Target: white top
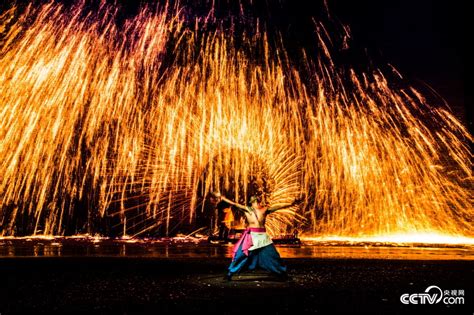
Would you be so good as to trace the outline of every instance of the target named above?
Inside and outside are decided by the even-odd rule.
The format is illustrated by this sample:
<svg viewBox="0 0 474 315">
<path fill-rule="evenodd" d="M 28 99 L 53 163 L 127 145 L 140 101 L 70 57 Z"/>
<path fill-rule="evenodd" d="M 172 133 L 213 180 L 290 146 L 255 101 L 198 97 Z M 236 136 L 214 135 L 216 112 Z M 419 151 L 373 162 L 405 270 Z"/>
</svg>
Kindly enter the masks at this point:
<svg viewBox="0 0 474 315">
<path fill-rule="evenodd" d="M 265 232 L 250 232 L 252 239 L 252 243 L 253 245 L 247 250 L 254 250 L 272 244 L 272 241 L 268 234 Z"/>
</svg>

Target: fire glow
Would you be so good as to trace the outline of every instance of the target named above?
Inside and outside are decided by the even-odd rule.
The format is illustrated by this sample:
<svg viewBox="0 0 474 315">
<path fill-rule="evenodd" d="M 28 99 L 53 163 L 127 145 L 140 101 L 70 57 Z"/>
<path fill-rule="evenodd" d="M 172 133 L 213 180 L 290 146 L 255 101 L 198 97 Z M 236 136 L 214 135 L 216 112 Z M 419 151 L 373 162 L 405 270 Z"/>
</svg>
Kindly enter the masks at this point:
<svg viewBox="0 0 474 315">
<path fill-rule="evenodd" d="M 247 37 L 219 28 L 202 34 L 207 22 L 197 19 L 194 29 L 186 26 L 178 8 L 142 8 L 138 14 L 117 25 L 117 8 L 102 3 L 97 10 L 89 10 L 83 2 L 70 9 L 51 1 L 39 8 L 28 7 L 20 14 L 15 6 L 0 16 L 0 192 L 0 236 L 93 234 L 116 230 L 123 231 L 123 235 L 141 235 L 145 233 L 171 234 L 182 225 L 194 223 L 209 192 L 217 190 L 240 202 L 246 202 L 251 192 L 261 192 L 271 204 L 285 203 L 302 196 L 305 201 L 301 206 L 270 216 L 267 225 L 273 234 L 282 233 L 296 223 L 306 234 L 361 239 L 373 237 L 377 239 L 397 235 L 392 241 L 417 242 L 416 231 L 426 231 L 422 239 L 443 235 L 469 243 L 473 236 L 471 136 L 461 123 L 446 109 L 429 105 L 422 94 L 413 87 L 394 88 L 381 70 L 364 73 L 336 65 L 331 54 L 338 41 L 329 37 L 323 24 L 316 23 L 319 56 L 309 56 L 304 61 L 309 78 L 287 59 L 283 48 L 271 48 L 264 30 Z M 241 46 L 234 44 L 235 35 L 247 38 Z M 340 38 L 351 36 L 346 27 Z"/>
</svg>

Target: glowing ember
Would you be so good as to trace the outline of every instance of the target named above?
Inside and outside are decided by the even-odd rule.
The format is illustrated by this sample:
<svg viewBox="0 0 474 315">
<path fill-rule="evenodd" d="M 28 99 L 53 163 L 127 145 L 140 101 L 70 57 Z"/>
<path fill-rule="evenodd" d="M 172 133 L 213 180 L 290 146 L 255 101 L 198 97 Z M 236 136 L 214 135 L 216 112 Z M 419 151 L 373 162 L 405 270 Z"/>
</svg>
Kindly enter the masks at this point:
<svg viewBox="0 0 474 315">
<path fill-rule="evenodd" d="M 244 203 L 252 192 L 261 194 L 272 204 L 291 202 L 296 197 L 305 196 L 304 206 L 269 216 L 268 227 L 275 234 L 284 232 L 295 225 L 313 235 L 329 235 L 358 240 L 374 238 L 391 242 L 453 242 L 472 243 L 474 215 L 471 201 L 472 183 L 471 155 L 468 145 L 472 138 L 459 121 L 443 108 L 431 107 L 420 93 L 411 87 L 394 88 L 380 70 L 362 74 L 336 65 L 331 56 L 332 43 L 322 24 L 317 24 L 320 57 L 306 60 L 308 68 L 300 71 L 282 56 L 284 51 L 270 48 L 265 32 L 258 32 L 237 48 L 232 36 L 244 36 L 220 29 L 204 34 L 198 32 L 207 23 L 197 20 L 195 30 L 186 27 L 180 17 L 178 8 L 144 9 L 121 25 L 116 24 L 117 9 L 104 5 L 94 12 L 79 3 L 72 9 L 51 2 L 36 10 L 30 7 L 16 19 L 17 9 L 13 8 L 0 16 L 0 174 L 0 235 L 69 235 L 77 233 L 139 235 L 151 234 L 168 235 L 185 225 L 193 224 L 204 208 L 204 201 L 210 191 L 217 190 Z M 420 238 L 416 231 L 427 231 Z"/>
</svg>

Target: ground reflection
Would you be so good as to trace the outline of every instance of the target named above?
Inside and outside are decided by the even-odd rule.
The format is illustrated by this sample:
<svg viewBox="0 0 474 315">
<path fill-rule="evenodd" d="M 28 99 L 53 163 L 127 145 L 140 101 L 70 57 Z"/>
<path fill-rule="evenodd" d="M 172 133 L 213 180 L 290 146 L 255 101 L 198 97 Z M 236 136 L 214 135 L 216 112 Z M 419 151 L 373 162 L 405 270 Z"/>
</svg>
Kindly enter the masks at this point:
<svg viewBox="0 0 474 315">
<path fill-rule="evenodd" d="M 144 257 L 167 258 L 231 258 L 233 244 L 228 243 L 210 243 L 205 240 L 193 239 L 139 240 L 130 239 L 118 240 L 99 238 L 5 238 L 0 240 L 0 257 L 75 257 L 79 256 L 92 257 Z M 474 260 L 474 246 L 469 244 L 445 245 L 408 244 L 370 243 L 361 243 L 357 244 L 344 242 L 304 242 L 300 245 L 277 245 L 278 250 L 283 258 L 373 259 L 441 260 Z"/>
</svg>

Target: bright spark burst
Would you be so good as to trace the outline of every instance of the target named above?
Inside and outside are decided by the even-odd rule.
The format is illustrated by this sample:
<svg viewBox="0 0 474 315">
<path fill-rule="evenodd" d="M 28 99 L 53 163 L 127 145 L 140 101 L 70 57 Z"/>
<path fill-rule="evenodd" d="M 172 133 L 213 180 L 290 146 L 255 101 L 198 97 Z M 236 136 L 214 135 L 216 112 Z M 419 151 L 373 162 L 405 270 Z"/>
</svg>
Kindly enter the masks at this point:
<svg viewBox="0 0 474 315">
<path fill-rule="evenodd" d="M 181 226 L 193 223 L 203 210 L 208 192 L 218 190 L 241 202 L 246 202 L 250 193 L 260 192 L 271 204 L 290 202 L 296 197 L 305 196 L 303 206 L 269 216 L 268 226 L 273 233 L 280 233 L 305 219 L 308 224 L 302 228 L 312 234 L 357 237 L 398 234 L 407 235 L 421 230 L 436 234 L 473 237 L 473 226 L 471 154 L 468 145 L 473 139 L 459 121 L 445 109 L 430 106 L 421 93 L 411 87 L 394 88 L 380 70 L 364 73 L 336 65 L 331 56 L 334 43 L 322 24 L 316 23 L 320 57 L 306 59 L 308 78 L 285 58 L 284 49 L 271 49 L 265 32 L 258 32 L 239 48 L 233 41 L 235 34 L 219 28 L 207 35 L 199 32 L 205 22 L 197 21 L 195 30 L 185 26 L 177 8 L 142 8 L 138 15 L 117 26 L 117 9 L 102 3 L 94 13 L 82 1 L 71 9 L 51 2 L 38 9 L 28 8 L 19 16 L 15 7 L 0 15 L 0 118 L 0 217 L 1 235 L 53 235 L 110 233 L 111 225 L 123 231 L 122 235 L 150 233 L 170 234 Z M 350 36 L 345 27 L 343 37 Z"/>
</svg>

